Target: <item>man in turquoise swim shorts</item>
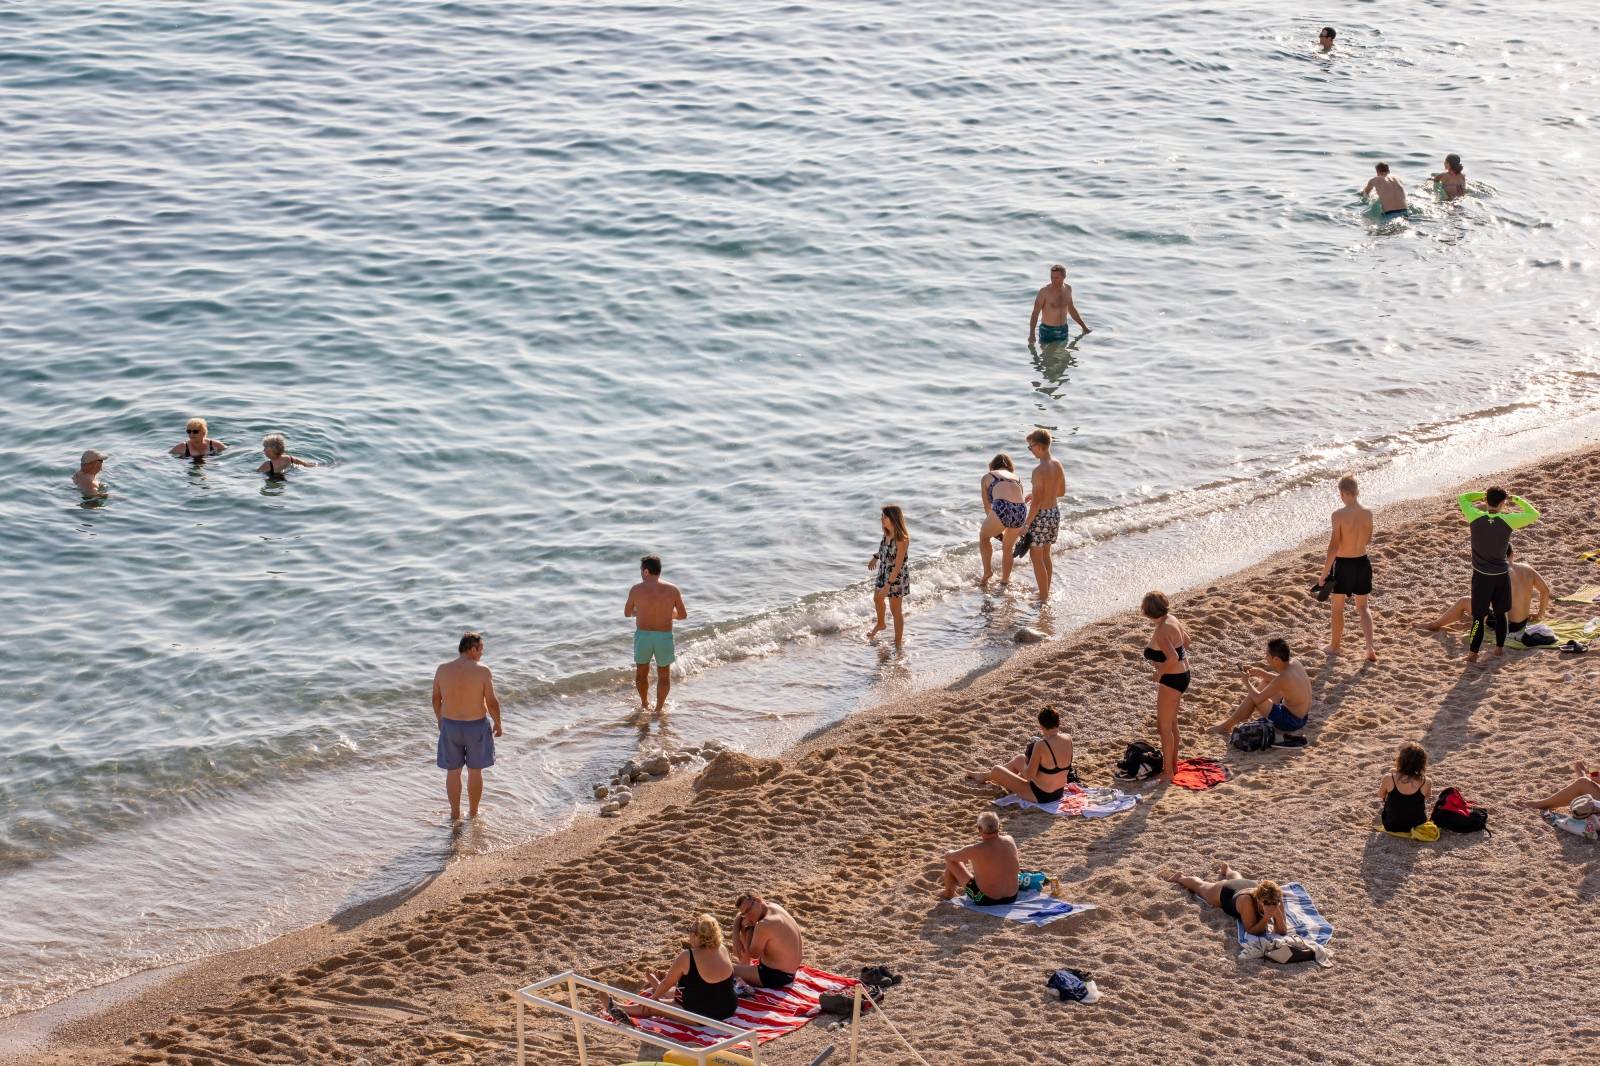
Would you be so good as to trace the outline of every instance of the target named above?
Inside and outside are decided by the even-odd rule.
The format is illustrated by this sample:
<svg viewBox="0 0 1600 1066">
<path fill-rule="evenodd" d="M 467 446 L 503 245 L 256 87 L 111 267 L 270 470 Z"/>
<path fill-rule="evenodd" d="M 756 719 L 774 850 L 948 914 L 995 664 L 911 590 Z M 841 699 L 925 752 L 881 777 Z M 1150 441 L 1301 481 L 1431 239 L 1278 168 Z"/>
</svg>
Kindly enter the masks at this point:
<svg viewBox="0 0 1600 1066">
<path fill-rule="evenodd" d="M 1084 334 L 1091 332 L 1082 319 L 1073 302 L 1071 286 L 1065 283 L 1065 267 L 1056 263 L 1050 269 L 1050 283 L 1038 290 L 1030 319 L 1028 342 L 1032 348 L 1036 334 L 1040 343 L 1046 345 L 1067 342 L 1070 332 L 1067 322 L 1069 318 L 1078 324 Z"/>
<path fill-rule="evenodd" d="M 625 617 L 637 618 L 634 646 L 636 685 L 642 711 L 648 711 L 649 669 L 653 660 L 657 668 L 657 693 L 655 712 L 658 716 L 662 713 L 671 685 L 671 666 L 675 660 L 673 621 L 686 619 L 686 611 L 680 591 L 675 585 L 660 579 L 662 562 L 659 556 L 652 554 L 641 557 L 641 580 L 631 588 L 625 608 Z"/>
</svg>

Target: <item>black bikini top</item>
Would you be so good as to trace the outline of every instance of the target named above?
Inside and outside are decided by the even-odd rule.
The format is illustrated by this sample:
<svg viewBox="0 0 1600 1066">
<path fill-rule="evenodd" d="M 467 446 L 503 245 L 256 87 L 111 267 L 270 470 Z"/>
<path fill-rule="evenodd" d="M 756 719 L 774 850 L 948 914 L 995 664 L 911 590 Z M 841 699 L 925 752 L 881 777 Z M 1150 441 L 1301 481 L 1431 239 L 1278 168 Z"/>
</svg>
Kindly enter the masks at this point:
<svg viewBox="0 0 1600 1066">
<path fill-rule="evenodd" d="M 1168 660 L 1165 653 L 1153 647 L 1146 647 L 1143 652 L 1144 658 L 1153 663 L 1164 663 Z M 1177 658 L 1180 662 L 1186 661 L 1185 646 L 1179 645 L 1176 650 Z"/>
<path fill-rule="evenodd" d="M 1071 764 L 1067 767 L 1060 767 L 1055 764 L 1055 755 L 1047 741 L 1042 736 L 1034 742 L 1041 745 L 1053 764 L 1049 767 L 1044 766 L 1042 758 L 1039 768 L 1039 773 L 1050 774 L 1067 773 L 1071 768 Z"/>
</svg>

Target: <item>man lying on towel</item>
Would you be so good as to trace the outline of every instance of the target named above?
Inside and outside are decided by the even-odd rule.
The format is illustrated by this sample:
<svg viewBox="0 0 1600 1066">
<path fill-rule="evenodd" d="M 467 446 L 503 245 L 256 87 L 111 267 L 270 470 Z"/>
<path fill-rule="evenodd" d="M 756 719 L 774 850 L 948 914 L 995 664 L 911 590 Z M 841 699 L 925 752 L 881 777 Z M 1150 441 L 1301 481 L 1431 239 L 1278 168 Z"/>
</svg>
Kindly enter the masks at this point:
<svg viewBox="0 0 1600 1066">
<path fill-rule="evenodd" d="M 802 933 L 796 920 L 781 906 L 765 901 L 755 892 L 746 891 L 737 898 L 734 931 L 735 976 L 750 986 L 772 989 L 782 988 L 792 983 L 802 962 Z"/>
<path fill-rule="evenodd" d="M 977 819 L 979 842 L 944 855 L 942 899 L 952 899 L 961 891 L 978 906 L 1007 905 L 1015 902 L 1018 894 L 1018 879 L 1021 871 L 1019 851 L 1013 837 L 1000 832 L 999 817 L 991 811 L 984 811 Z"/>
</svg>

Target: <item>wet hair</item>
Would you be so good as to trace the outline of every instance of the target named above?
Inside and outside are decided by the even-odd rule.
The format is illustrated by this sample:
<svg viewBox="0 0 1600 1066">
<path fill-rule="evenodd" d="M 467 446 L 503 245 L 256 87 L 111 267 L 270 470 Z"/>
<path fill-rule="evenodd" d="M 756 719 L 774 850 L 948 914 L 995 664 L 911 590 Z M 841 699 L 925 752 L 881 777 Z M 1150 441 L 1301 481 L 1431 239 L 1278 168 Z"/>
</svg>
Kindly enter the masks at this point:
<svg viewBox="0 0 1600 1066">
<path fill-rule="evenodd" d="M 1287 663 L 1291 658 L 1292 653 L 1288 642 L 1279 636 L 1268 640 L 1267 649 L 1269 655 Z"/>
<path fill-rule="evenodd" d="M 1029 444 L 1048 448 L 1053 440 L 1048 430 L 1041 427 L 1034 430 L 1028 434 L 1026 439 Z"/>
<path fill-rule="evenodd" d="M 476 647 L 481 647 L 483 643 L 481 635 L 474 631 L 469 631 L 462 636 L 458 643 L 458 652 L 463 654 Z"/>
<path fill-rule="evenodd" d="M 640 564 L 641 570 L 645 571 L 654 576 L 659 576 L 662 569 L 662 562 L 659 555 L 651 554 L 647 554 L 641 557 Z"/>
<path fill-rule="evenodd" d="M 1455 153 L 1451 153 L 1446 156 L 1444 161 L 1447 169 L 1454 173 L 1459 174 L 1463 173 L 1463 167 L 1461 159 L 1459 155 Z"/>
<path fill-rule="evenodd" d="M 1265 907 L 1275 906 L 1283 900 L 1282 890 L 1276 882 L 1269 880 L 1262 880 L 1250 893 L 1259 904 Z"/>
<path fill-rule="evenodd" d="M 998 817 L 993 811 L 984 811 L 977 816 L 977 827 L 980 834 L 997 834 L 1000 830 L 1000 822 Z"/>
<path fill-rule="evenodd" d="M 1057 263 L 1051 266 L 1050 270 L 1052 274 L 1058 272 L 1065 274 L 1065 268 L 1063 264 Z"/>
<path fill-rule="evenodd" d="M 279 433 L 273 433 L 265 436 L 262 441 L 262 445 L 265 450 L 271 451 L 282 455 L 286 450 L 286 440 L 283 434 Z"/>
<path fill-rule="evenodd" d="M 1408 742 L 1401 745 L 1396 756 L 1394 767 L 1396 773 L 1419 781 L 1426 770 L 1428 758 L 1426 751 L 1418 744 Z"/>
<path fill-rule="evenodd" d="M 186 430 L 198 429 L 202 435 L 208 434 L 208 426 L 204 418 L 196 417 L 188 419 L 185 426 Z"/>
<path fill-rule="evenodd" d="M 1332 26 L 1324 26 L 1318 35 L 1321 37 L 1336 38 L 1337 32 Z"/>
<path fill-rule="evenodd" d="M 1485 495 L 1485 502 L 1491 506 L 1498 506 L 1507 500 L 1508 495 L 1504 489 L 1498 486 L 1492 486 L 1487 491 Z"/>
<path fill-rule="evenodd" d="M 1353 495 L 1357 494 L 1358 490 L 1358 484 L 1356 478 L 1352 475 L 1345 475 L 1338 483 L 1338 489 L 1342 492 L 1347 492 Z"/>
<path fill-rule="evenodd" d="M 1169 612 L 1169 601 L 1165 594 L 1159 591 L 1150 591 L 1142 598 L 1140 610 L 1145 617 L 1153 620 L 1166 617 Z"/>
<path fill-rule="evenodd" d="M 881 515 L 889 520 L 893 538 L 897 542 L 910 540 L 902 508 L 896 504 L 887 504 L 882 507 Z"/>
<path fill-rule="evenodd" d="M 1052 707 L 1046 706 L 1038 712 L 1037 719 L 1041 727 L 1048 729 L 1060 727 L 1060 717 L 1057 711 Z"/>
<path fill-rule="evenodd" d="M 720 948 L 723 944 L 722 930 L 717 920 L 710 914 L 703 913 L 696 918 L 691 934 L 691 943 L 693 947 L 704 948 Z"/>
<path fill-rule="evenodd" d="M 989 463 L 988 470 L 994 470 L 1003 469 L 1010 472 L 1015 472 L 1015 467 L 1013 462 L 1007 453 L 997 453 Z"/>
<path fill-rule="evenodd" d="M 1390 171 L 1389 165 L 1385 162 L 1380 162 L 1375 165 L 1375 170 L 1378 174 L 1387 175 Z"/>
</svg>

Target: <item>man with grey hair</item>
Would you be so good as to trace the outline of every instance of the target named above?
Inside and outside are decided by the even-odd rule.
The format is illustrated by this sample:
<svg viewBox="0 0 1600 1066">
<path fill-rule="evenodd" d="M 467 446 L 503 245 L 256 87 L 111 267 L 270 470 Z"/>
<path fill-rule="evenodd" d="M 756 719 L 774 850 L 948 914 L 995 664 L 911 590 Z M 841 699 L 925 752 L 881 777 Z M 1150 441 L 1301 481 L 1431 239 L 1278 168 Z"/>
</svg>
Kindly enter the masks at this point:
<svg viewBox="0 0 1600 1066">
<path fill-rule="evenodd" d="M 993 811 L 985 811 L 977 817 L 979 842 L 944 855 L 942 899 L 951 899 L 961 892 L 978 905 L 1005 905 L 1015 902 L 1018 894 L 1021 869 L 1019 851 L 1013 837 L 1000 832 L 999 818 Z"/>
<path fill-rule="evenodd" d="M 1066 323 L 1069 316 L 1082 330 L 1084 335 L 1091 332 L 1080 316 L 1073 302 L 1071 286 L 1065 284 L 1065 267 L 1059 263 L 1052 266 L 1050 272 L 1050 283 L 1038 290 L 1030 321 L 1028 343 L 1033 346 L 1036 331 L 1039 343 L 1046 345 L 1068 341 L 1070 330 Z"/>
</svg>

